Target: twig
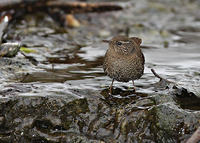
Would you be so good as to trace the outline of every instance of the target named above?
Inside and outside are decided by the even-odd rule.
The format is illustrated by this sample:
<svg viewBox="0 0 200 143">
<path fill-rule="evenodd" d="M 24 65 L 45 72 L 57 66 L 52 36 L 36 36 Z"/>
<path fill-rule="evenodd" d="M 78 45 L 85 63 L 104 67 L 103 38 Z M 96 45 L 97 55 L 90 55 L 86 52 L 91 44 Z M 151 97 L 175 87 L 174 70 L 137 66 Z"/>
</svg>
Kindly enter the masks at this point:
<svg viewBox="0 0 200 143">
<path fill-rule="evenodd" d="M 37 66 L 39 62 L 35 59 L 32 57 L 25 55 L 25 53 L 24 53 L 20 50 L 19 50 L 22 55 L 30 61 L 33 65 Z"/>
<path fill-rule="evenodd" d="M 154 69 L 151 69 L 152 73 L 158 78 L 159 78 L 160 80 L 165 79 L 163 78 L 156 73 Z"/>
<path fill-rule="evenodd" d="M 164 80 L 170 83 L 176 84 L 176 83 L 163 78 L 159 75 L 156 73 L 154 69 L 151 69 L 152 73 L 158 78 L 161 80 L 159 81 Z"/>
<path fill-rule="evenodd" d="M 200 142 L 200 127 L 198 127 L 198 128 L 187 141 L 186 143 L 196 143 Z"/>
<path fill-rule="evenodd" d="M 24 82 L 24 81 L 27 77 L 29 74 L 28 72 L 21 80 L 20 82 Z"/>
<path fill-rule="evenodd" d="M 128 38 L 130 34 L 130 27 L 126 27 L 125 32 L 125 34 Z"/>
</svg>

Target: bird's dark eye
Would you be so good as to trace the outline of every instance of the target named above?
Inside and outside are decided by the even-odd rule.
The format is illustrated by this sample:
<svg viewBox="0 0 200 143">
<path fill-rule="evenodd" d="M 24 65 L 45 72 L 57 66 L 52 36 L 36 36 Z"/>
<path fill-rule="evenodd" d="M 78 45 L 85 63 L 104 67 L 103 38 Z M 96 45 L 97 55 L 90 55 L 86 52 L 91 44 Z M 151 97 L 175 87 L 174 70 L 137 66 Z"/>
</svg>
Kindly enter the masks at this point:
<svg viewBox="0 0 200 143">
<path fill-rule="evenodd" d="M 122 45 L 122 43 L 121 42 L 117 42 L 117 45 Z"/>
</svg>

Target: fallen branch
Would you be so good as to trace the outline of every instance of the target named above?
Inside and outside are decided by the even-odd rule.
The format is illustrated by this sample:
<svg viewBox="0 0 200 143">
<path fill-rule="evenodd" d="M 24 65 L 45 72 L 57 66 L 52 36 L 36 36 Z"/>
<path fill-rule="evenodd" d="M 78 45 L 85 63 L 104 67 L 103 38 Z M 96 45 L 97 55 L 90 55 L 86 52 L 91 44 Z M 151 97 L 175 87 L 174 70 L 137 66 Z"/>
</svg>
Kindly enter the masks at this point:
<svg viewBox="0 0 200 143">
<path fill-rule="evenodd" d="M 94 12 L 101 12 L 117 10 L 122 10 L 122 7 L 119 5 L 108 3 L 95 3 L 77 2 L 69 2 L 60 0 L 52 1 L 47 0 L 30 2 L 28 1 L 24 2 L 23 0 L 17 0 L 13 2 L 8 2 L 6 1 L 0 2 L 0 12 L 7 11 L 13 9 L 16 11 L 19 11 L 23 9 L 28 9 L 26 10 L 35 12 L 42 11 L 48 11 L 50 7 L 51 8 L 58 8 L 62 10 L 67 13 L 75 13 Z"/>
<path fill-rule="evenodd" d="M 31 1 L 27 0 L 2 0 L 4 1 L 0 1 L 0 12 L 11 10 L 13 9 L 14 10 L 18 10 L 16 11 L 21 10 L 23 10 L 21 9 L 28 7 L 26 6 L 31 6 L 31 5 L 33 6 L 34 4 L 40 2 L 38 3 L 43 3 L 47 1 L 50 1 L 48 0 L 36 0 L 32 1 L 32 0 Z"/>
<path fill-rule="evenodd" d="M 0 1 L 0 12 L 1 12 L 9 10 L 14 9 L 18 7 L 22 4 L 22 0 L 16 0 L 11 2 L 9 1 L 3 0 L 5 1 Z"/>
<path fill-rule="evenodd" d="M 57 1 L 49 1 L 48 3 L 47 1 L 47 6 L 50 7 L 55 8 L 59 8 L 66 12 L 67 13 L 75 13 L 92 12 L 101 12 L 117 10 L 122 10 L 122 7 L 118 5 L 109 3 L 93 3 L 77 2 L 73 2 Z"/>
</svg>

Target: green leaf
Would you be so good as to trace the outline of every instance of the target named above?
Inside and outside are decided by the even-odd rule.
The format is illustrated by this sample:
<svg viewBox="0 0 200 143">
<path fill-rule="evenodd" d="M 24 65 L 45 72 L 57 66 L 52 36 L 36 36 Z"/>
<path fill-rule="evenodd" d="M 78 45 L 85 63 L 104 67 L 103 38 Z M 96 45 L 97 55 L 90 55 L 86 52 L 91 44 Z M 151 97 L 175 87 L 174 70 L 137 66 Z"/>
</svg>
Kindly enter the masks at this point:
<svg viewBox="0 0 200 143">
<path fill-rule="evenodd" d="M 25 53 L 37 53 L 37 51 L 35 50 L 23 47 L 19 47 L 21 48 L 19 49 Z"/>
</svg>

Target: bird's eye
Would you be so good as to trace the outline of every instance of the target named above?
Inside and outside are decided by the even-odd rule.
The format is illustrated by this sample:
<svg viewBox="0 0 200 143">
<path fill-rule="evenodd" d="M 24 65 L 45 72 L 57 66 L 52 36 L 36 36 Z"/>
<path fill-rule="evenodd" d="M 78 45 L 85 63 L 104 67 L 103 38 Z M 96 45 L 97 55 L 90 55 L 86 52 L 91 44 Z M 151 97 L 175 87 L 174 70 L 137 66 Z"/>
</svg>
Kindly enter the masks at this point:
<svg viewBox="0 0 200 143">
<path fill-rule="evenodd" d="M 122 45 L 122 43 L 121 42 L 117 42 L 117 45 Z"/>
</svg>

